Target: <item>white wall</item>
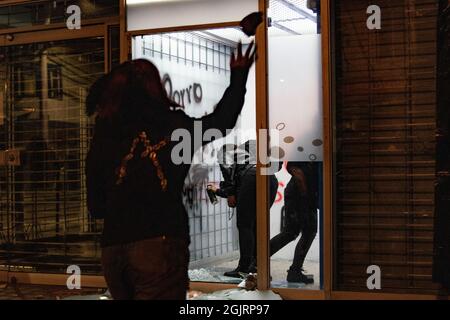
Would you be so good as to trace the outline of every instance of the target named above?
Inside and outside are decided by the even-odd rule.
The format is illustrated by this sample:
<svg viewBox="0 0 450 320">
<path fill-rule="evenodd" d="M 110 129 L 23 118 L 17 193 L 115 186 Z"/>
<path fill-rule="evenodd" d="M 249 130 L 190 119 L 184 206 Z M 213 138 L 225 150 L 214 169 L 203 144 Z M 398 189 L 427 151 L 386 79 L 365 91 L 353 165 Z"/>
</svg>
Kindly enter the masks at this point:
<svg viewBox="0 0 450 320">
<path fill-rule="evenodd" d="M 139 1 L 127 0 L 127 11 L 128 31 L 136 30 L 185 26 L 207 24 L 228 22 L 239 21 L 249 14 L 258 10 L 258 0 L 180 0 L 158 1 L 146 0 L 147 3 L 131 5 Z"/>
</svg>

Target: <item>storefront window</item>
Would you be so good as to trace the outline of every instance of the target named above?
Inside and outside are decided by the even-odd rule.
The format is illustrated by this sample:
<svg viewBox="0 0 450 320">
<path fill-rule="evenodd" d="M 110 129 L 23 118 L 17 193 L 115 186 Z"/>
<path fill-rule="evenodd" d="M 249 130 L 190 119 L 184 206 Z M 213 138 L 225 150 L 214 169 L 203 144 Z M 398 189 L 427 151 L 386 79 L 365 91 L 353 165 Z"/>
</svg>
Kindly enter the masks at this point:
<svg viewBox="0 0 450 320">
<path fill-rule="evenodd" d="M 206 0 L 158 2 L 127 0 L 127 30 L 137 35 L 132 38 L 132 57 L 148 59 L 158 67 L 167 92 L 172 99 L 181 106 L 185 113 L 192 117 L 199 118 L 211 113 L 222 96 L 230 81 L 230 57 L 241 40 L 245 50 L 251 40 L 241 31 L 236 23 L 249 14 L 258 10 L 258 0 L 241 0 L 219 1 Z M 218 188 L 224 180 L 223 172 L 229 170 L 237 154 L 245 150 L 246 142 L 250 140 L 252 147 L 256 138 L 255 69 L 251 68 L 248 81 L 245 105 L 234 131 L 225 139 L 216 140 L 194 156 L 192 166 L 185 183 L 183 194 L 186 209 L 188 213 L 191 235 L 191 260 L 189 274 L 191 281 L 222 282 L 238 284 L 243 280 L 239 272 L 230 273 L 239 265 L 241 248 L 236 209 L 230 207 L 226 198 L 217 197 L 217 201 L 212 202 L 207 193 L 208 186 Z M 256 217 L 256 177 L 251 182 L 249 201 L 254 208 L 252 216 L 255 223 Z M 152 29 L 170 29 L 179 27 L 190 31 L 151 34 Z M 199 30 L 195 26 L 209 24 L 212 28 Z M 232 160 L 220 168 L 219 163 L 225 159 Z M 221 24 L 236 25 L 236 27 L 221 28 Z"/>
<path fill-rule="evenodd" d="M 76 0 L 55 0 L 53 1 L 41 1 L 33 3 L 19 4 L 0 7 L 0 29 L 27 27 L 38 25 L 46 25 L 58 23 L 64 23 L 71 14 L 67 12 L 67 8 L 72 5 L 79 6 L 82 19 L 88 19 L 112 16 L 119 16 L 119 1 L 103 0 L 90 0 L 86 1 Z"/>
</svg>

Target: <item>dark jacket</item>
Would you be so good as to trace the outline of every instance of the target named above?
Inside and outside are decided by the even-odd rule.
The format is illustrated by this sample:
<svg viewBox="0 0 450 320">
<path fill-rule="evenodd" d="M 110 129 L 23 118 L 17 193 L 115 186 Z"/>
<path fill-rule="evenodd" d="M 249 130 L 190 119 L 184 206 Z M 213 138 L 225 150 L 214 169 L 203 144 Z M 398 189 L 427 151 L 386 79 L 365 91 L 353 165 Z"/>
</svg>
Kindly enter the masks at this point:
<svg viewBox="0 0 450 320">
<path fill-rule="evenodd" d="M 249 140 L 234 150 L 234 163 L 230 165 L 219 164 L 222 173 L 223 179 L 220 183 L 220 188 L 215 193 L 222 198 L 226 198 L 230 196 L 236 195 L 242 180 L 247 174 L 251 174 L 256 180 L 257 148 L 257 140 Z M 279 161 L 277 173 L 281 169 L 282 165 Z M 276 188 L 278 187 L 272 184 L 270 188 Z"/>
<path fill-rule="evenodd" d="M 235 163 L 228 165 L 220 164 L 220 170 L 222 173 L 223 179 L 220 183 L 220 188 L 215 192 L 219 197 L 226 198 L 230 196 L 236 196 L 242 180 L 247 174 L 252 175 L 256 182 L 257 147 L 256 140 L 250 140 L 235 149 L 233 157 Z M 278 181 L 273 174 L 271 177 L 270 183 L 271 195 L 278 187 Z M 277 172 L 281 170 L 282 166 L 282 162 L 277 162 L 278 167 Z"/>
<path fill-rule="evenodd" d="M 88 210 L 94 218 L 105 219 L 102 245 L 107 246 L 129 243 L 160 236 L 183 238 L 188 240 L 189 236 L 188 216 L 182 201 L 182 190 L 185 178 L 190 168 L 190 164 L 175 165 L 171 159 L 172 151 L 180 142 L 169 140 L 168 145 L 158 152 L 158 158 L 168 182 L 168 188 L 166 192 L 162 190 L 155 166 L 149 161 L 130 162 L 128 175 L 122 184 L 117 185 L 117 171 L 124 156 L 128 154 L 133 140 L 138 136 L 139 132 L 146 131 L 152 144 L 156 144 L 165 138 L 170 137 L 175 129 L 186 129 L 194 140 L 194 121 L 202 121 L 202 133 L 211 128 L 219 129 L 225 137 L 226 129 L 232 129 L 235 125 L 244 103 L 248 73 L 247 68 L 232 69 L 230 84 L 213 113 L 200 119 L 189 118 L 183 111 L 168 112 L 157 117 L 143 115 L 137 120 L 129 121 L 121 119 L 111 120 L 97 118 L 94 136 L 86 160 L 87 194 Z M 192 144 L 190 155 L 194 154 L 195 148 Z"/>
<path fill-rule="evenodd" d="M 256 164 L 257 160 L 256 155 L 256 141 L 251 140 L 236 148 L 233 153 L 233 163 L 230 165 L 220 164 L 220 169 L 224 180 L 220 182 L 220 188 L 216 192 L 217 195 L 223 198 L 226 198 L 230 196 L 236 195 L 237 189 L 239 186 L 240 181 L 245 174 L 250 170 L 256 171 Z"/>
<path fill-rule="evenodd" d="M 223 181 L 220 182 L 220 187 L 217 191 L 216 189 L 216 194 L 220 197 L 224 198 L 228 198 L 230 196 L 235 195 L 235 184 L 233 170 L 234 172 L 234 165 L 230 166 L 227 166 L 220 164 L 220 169 L 223 177 Z"/>
<path fill-rule="evenodd" d="M 298 214 L 302 214 L 306 212 L 315 211 L 319 208 L 318 172 L 319 168 L 317 163 L 309 162 L 296 162 L 294 166 L 302 170 L 306 180 L 307 191 L 305 195 L 300 192 L 299 181 L 294 177 L 291 178 L 284 191 L 286 208 L 290 210 L 295 210 Z"/>
</svg>

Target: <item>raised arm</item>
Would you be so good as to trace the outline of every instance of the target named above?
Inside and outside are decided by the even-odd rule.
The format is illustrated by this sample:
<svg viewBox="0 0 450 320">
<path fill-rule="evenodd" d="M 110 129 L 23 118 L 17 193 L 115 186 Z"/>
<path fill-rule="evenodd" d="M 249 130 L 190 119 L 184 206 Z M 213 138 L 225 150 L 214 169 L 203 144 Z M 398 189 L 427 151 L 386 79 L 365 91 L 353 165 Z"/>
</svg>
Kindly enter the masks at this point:
<svg viewBox="0 0 450 320">
<path fill-rule="evenodd" d="M 236 56 L 233 52 L 230 63 L 231 71 L 230 83 L 219 103 L 217 105 L 213 113 L 210 114 L 199 119 L 189 118 L 190 126 L 193 126 L 195 121 L 202 121 L 202 133 L 210 129 L 218 129 L 225 137 L 227 129 L 233 129 L 242 110 L 245 100 L 246 88 L 246 84 L 250 68 L 253 64 L 255 59 L 256 50 L 253 50 L 254 46 L 253 41 L 249 46 L 245 54 L 242 53 L 242 44 L 239 43 Z M 209 142 L 206 140 L 205 144 Z"/>
</svg>

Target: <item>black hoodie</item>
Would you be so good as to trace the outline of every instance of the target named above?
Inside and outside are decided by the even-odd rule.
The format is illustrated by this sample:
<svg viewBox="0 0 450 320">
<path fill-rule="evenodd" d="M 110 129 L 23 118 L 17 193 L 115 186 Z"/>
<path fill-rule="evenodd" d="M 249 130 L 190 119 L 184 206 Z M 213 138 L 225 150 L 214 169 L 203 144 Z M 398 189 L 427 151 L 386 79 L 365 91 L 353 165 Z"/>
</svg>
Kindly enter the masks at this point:
<svg viewBox="0 0 450 320">
<path fill-rule="evenodd" d="M 244 104 L 248 69 L 244 68 L 232 68 L 230 84 L 213 113 L 200 119 L 189 118 L 183 111 L 164 112 L 156 115 L 144 115 L 138 120 L 129 121 L 121 119 L 111 120 L 97 117 L 94 136 L 86 160 L 87 192 L 88 209 L 91 215 L 98 219 L 104 219 L 103 246 L 125 244 L 160 236 L 174 237 L 189 240 L 188 216 L 182 201 L 182 190 L 186 176 L 190 168 L 189 164 L 175 165 L 171 159 L 172 150 L 179 142 L 170 140 L 173 131 L 177 129 L 186 129 L 192 137 L 191 155 L 194 155 L 194 121 L 202 121 L 202 135 L 207 129 L 219 129 L 225 137 L 226 130 L 234 127 Z M 123 158 L 128 154 L 133 141 L 143 130 L 149 135 L 151 143 L 155 144 L 168 137 L 169 143 L 158 152 L 158 159 L 168 183 L 166 193 L 162 190 L 156 169 L 150 160 L 130 162 L 128 175 L 122 184 L 117 184 L 117 171 Z"/>
</svg>

